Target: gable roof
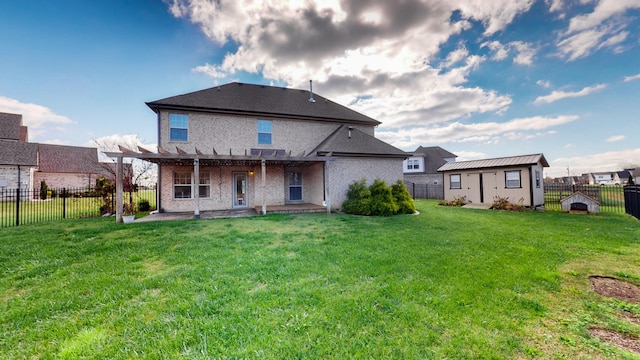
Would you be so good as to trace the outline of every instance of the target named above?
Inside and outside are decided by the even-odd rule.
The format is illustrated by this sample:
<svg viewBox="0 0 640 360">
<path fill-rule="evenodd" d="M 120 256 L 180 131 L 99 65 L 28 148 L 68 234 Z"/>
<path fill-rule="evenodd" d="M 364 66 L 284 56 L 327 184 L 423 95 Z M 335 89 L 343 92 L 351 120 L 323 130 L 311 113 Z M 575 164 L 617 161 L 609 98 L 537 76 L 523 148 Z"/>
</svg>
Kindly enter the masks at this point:
<svg viewBox="0 0 640 360">
<path fill-rule="evenodd" d="M 312 151 L 311 154 L 316 154 L 320 156 L 331 154 L 330 156 L 367 156 L 384 157 L 405 158 L 411 155 L 389 144 L 355 128 L 345 125 L 341 125 Z"/>
<path fill-rule="evenodd" d="M 510 167 L 531 165 L 535 165 L 539 163 L 544 167 L 548 167 L 549 165 L 543 154 L 532 154 L 530 155 L 526 155 L 477 160 L 455 162 L 447 163 L 440 167 L 438 171 L 466 170 L 471 169 L 491 168 L 500 167 Z"/>
<path fill-rule="evenodd" d="M 37 158 L 38 144 L 14 141 L 0 141 L 0 165 L 37 166 Z"/>
<path fill-rule="evenodd" d="M 0 139 L 11 140 L 20 140 L 21 137 L 22 115 L 16 114 L 6 113 L 0 112 Z"/>
<path fill-rule="evenodd" d="M 357 112 L 314 93 L 315 102 L 309 102 L 310 94 L 308 90 L 304 90 L 234 82 L 228 84 L 145 103 L 156 113 L 161 109 L 166 109 L 188 111 L 200 111 L 242 115 L 261 116 L 307 120 L 342 122 L 375 126 L 381 122 Z"/>
<path fill-rule="evenodd" d="M 444 159 L 447 158 L 455 158 L 458 156 L 438 146 L 426 147 L 420 146 L 413 152 L 416 154 L 422 154 L 436 158 Z"/>
<path fill-rule="evenodd" d="M 82 173 L 86 174 L 93 173 L 103 173 L 99 163 L 96 148 L 80 147 L 59 145 L 43 144 L 38 144 L 38 149 L 39 163 L 38 170 L 42 172 L 55 173 Z"/>
</svg>

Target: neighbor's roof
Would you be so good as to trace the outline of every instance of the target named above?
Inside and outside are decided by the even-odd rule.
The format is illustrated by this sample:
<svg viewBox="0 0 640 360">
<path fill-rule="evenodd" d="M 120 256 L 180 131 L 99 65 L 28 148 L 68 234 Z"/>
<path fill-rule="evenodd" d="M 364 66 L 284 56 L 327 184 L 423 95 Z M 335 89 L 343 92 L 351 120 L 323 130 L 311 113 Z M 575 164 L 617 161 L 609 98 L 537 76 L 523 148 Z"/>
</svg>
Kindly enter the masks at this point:
<svg viewBox="0 0 640 360">
<path fill-rule="evenodd" d="M 424 154 L 428 156 L 432 156 L 435 158 L 445 159 L 448 158 L 455 158 L 458 156 L 438 146 L 428 147 L 419 146 L 414 152 L 416 154 Z"/>
<path fill-rule="evenodd" d="M 155 113 L 160 109 L 167 109 L 187 111 L 202 111 L 229 114 L 260 116 L 269 116 L 283 118 L 368 124 L 374 126 L 381 123 L 378 121 L 325 98 L 315 93 L 312 95 L 316 102 L 309 102 L 310 92 L 305 90 L 233 82 L 228 84 L 146 103 Z"/>
<path fill-rule="evenodd" d="M 96 148 L 43 144 L 38 144 L 39 160 L 38 170 L 42 172 L 55 173 L 81 173 L 85 174 L 94 173 L 101 173 L 103 172 L 98 161 L 97 150 Z"/>
<path fill-rule="evenodd" d="M 16 140 L 20 140 L 21 136 L 22 115 L 17 114 L 13 114 L 0 112 L 0 139 Z"/>
<path fill-rule="evenodd" d="M 0 140 L 0 165 L 37 166 L 37 158 L 38 144 L 32 143 L 14 141 Z"/>
<path fill-rule="evenodd" d="M 411 155 L 389 144 L 355 128 L 351 128 L 345 125 L 341 125 L 312 151 L 311 154 L 335 156 L 364 156 L 387 157 L 405 158 Z"/>
<path fill-rule="evenodd" d="M 543 154 L 530 154 L 532 155 L 527 155 L 507 157 L 488 159 L 455 162 L 447 163 L 440 167 L 438 171 L 464 170 L 470 169 L 492 168 L 501 167 L 510 167 L 532 165 L 540 163 L 543 167 L 548 167 L 549 165 Z"/>
</svg>

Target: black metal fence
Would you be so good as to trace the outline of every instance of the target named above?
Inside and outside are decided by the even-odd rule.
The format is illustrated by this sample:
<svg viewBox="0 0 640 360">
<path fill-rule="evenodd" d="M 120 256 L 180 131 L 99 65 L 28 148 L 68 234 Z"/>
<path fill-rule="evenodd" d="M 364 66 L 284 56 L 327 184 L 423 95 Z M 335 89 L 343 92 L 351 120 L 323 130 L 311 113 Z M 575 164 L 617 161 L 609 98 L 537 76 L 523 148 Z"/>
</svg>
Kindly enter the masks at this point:
<svg viewBox="0 0 640 360">
<path fill-rule="evenodd" d="M 440 200 L 444 199 L 444 185 L 442 184 L 439 185 L 421 184 L 410 182 L 405 181 L 405 186 L 408 190 L 411 195 L 414 199 L 435 199 Z"/>
<path fill-rule="evenodd" d="M 578 185 L 551 183 L 545 183 L 544 187 L 545 209 L 552 210 L 561 211 L 561 200 L 573 194 L 574 192 L 579 191 L 585 195 L 599 202 L 599 212 L 625 213 L 625 203 L 624 186 L 607 185 L 603 186 L 599 185 Z"/>
<path fill-rule="evenodd" d="M 625 209 L 626 213 L 631 215 L 640 220 L 640 185 L 625 185 L 624 188 L 624 193 Z"/>
<path fill-rule="evenodd" d="M 115 190 L 110 190 L 106 194 L 91 188 L 70 188 L 54 189 L 50 188 L 44 192 L 40 189 L 0 189 L 0 228 L 24 225 L 66 219 L 72 219 L 94 217 L 98 217 L 115 210 Z M 155 190 L 141 190 L 133 193 L 132 198 L 137 202 L 144 199 L 149 203 L 151 208 L 155 208 Z M 130 194 L 125 193 L 125 202 Z"/>
</svg>

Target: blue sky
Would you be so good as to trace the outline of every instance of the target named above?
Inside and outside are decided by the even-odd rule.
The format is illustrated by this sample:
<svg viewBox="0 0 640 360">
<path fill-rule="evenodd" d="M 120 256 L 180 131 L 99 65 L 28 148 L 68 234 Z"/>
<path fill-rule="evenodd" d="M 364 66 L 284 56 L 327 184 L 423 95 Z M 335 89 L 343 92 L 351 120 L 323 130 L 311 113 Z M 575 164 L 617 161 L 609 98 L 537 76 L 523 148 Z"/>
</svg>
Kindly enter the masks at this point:
<svg viewBox="0 0 640 360">
<path fill-rule="evenodd" d="M 406 0 L 402 2 L 355 0 L 267 2 L 218 0 L 44 1 L 24 0 L 0 4 L 0 45 L 0 112 L 21 113 L 30 130 L 30 141 L 87 146 L 95 141 L 128 143 L 134 137 L 151 146 L 156 142 L 155 114 L 145 106 L 146 102 L 234 81 L 306 88 L 311 78 L 316 92 L 383 122 L 375 135 L 408 152 L 422 146 L 440 146 L 458 155 L 458 161 L 543 152 L 551 164 L 546 176 L 577 175 L 584 172 L 618 170 L 640 162 L 640 0 L 531 0 L 453 1 Z"/>
</svg>

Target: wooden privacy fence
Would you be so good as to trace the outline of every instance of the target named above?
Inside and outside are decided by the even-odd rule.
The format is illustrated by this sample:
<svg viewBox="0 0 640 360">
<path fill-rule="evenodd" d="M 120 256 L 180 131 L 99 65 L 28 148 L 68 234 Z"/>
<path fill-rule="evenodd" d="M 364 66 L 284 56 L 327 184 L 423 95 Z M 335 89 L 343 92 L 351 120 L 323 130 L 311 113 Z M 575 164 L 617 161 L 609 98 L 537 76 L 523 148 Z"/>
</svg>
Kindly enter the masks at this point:
<svg viewBox="0 0 640 360">
<path fill-rule="evenodd" d="M 444 185 L 442 184 L 438 185 L 422 184 L 410 182 L 405 181 L 405 186 L 411 195 L 415 199 L 435 199 L 440 200 L 444 199 Z"/>
</svg>

